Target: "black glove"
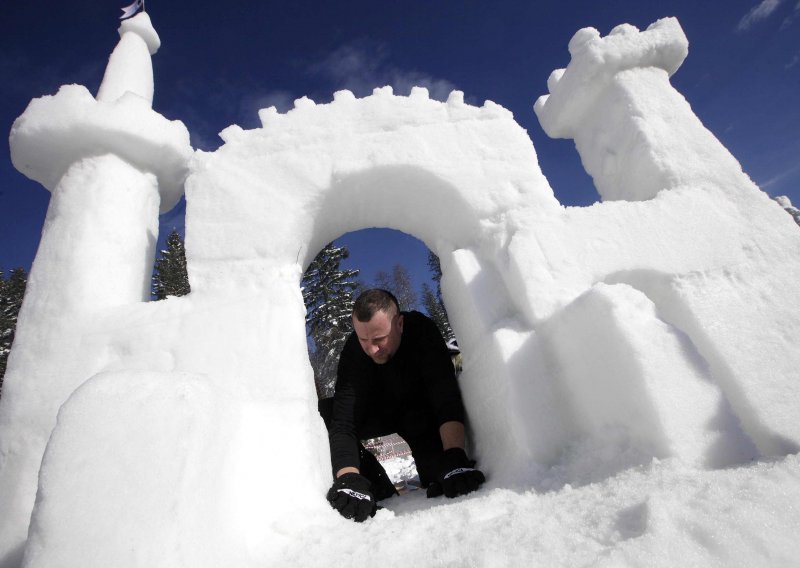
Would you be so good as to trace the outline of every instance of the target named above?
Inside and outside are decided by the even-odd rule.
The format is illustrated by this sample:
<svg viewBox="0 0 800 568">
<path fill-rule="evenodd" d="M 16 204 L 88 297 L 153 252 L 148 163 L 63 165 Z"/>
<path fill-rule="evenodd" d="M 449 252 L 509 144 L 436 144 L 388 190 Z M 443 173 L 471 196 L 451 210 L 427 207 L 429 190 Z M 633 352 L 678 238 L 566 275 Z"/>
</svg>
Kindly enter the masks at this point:
<svg viewBox="0 0 800 568">
<path fill-rule="evenodd" d="M 371 490 L 371 483 L 366 477 L 356 473 L 347 473 L 336 479 L 327 494 L 327 499 L 333 508 L 346 518 L 361 522 L 375 515 L 377 506 Z"/>
<path fill-rule="evenodd" d="M 437 480 L 431 483 L 427 491 L 427 498 L 436 497 L 443 494 L 450 498 L 467 494 L 478 489 L 481 484 L 485 482 L 485 476 L 480 470 L 474 469 L 475 462 L 468 459 L 463 449 L 459 448 L 452 448 L 443 452 L 440 462 L 440 473 Z"/>
</svg>

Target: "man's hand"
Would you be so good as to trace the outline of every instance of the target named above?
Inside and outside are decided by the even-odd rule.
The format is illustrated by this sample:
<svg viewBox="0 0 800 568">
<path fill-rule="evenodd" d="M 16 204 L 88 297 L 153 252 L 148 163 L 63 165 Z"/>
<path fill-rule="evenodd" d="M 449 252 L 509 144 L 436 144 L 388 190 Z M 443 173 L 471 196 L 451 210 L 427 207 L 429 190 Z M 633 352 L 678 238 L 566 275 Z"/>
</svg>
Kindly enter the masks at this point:
<svg viewBox="0 0 800 568">
<path fill-rule="evenodd" d="M 371 484 L 368 479 L 357 473 L 345 473 L 334 482 L 327 494 L 327 498 L 333 508 L 346 518 L 361 522 L 375 515 L 377 507 L 374 497 L 371 491 Z"/>
<path fill-rule="evenodd" d="M 437 481 L 430 485 L 427 492 L 428 497 L 436 497 L 443 494 L 450 498 L 470 493 L 478 489 L 481 484 L 485 482 L 485 475 L 479 470 L 473 468 L 474 463 L 468 459 L 463 449 L 459 448 L 451 448 L 444 451 L 441 459 L 440 474 Z"/>
</svg>

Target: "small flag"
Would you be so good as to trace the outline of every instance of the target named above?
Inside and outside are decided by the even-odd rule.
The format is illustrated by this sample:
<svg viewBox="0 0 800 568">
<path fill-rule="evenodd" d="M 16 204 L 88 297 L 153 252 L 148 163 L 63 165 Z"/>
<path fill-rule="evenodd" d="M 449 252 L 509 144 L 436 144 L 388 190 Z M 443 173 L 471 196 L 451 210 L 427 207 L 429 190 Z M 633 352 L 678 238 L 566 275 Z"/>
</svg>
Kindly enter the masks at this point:
<svg viewBox="0 0 800 568">
<path fill-rule="evenodd" d="M 125 19 L 130 17 L 134 15 L 143 5 L 143 0 L 134 0 L 134 2 L 128 6 L 122 8 L 123 14 L 119 19 Z"/>
</svg>

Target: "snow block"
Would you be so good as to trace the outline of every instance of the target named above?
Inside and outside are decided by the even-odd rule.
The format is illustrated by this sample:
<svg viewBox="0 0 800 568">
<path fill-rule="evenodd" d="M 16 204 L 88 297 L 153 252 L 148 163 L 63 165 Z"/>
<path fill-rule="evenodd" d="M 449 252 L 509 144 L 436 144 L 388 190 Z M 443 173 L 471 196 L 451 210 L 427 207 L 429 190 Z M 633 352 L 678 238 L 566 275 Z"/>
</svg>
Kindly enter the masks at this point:
<svg viewBox="0 0 800 568">
<path fill-rule="evenodd" d="M 61 409 L 43 461 L 24 563 L 24 567 L 107 567 L 244 566 L 250 554 L 268 554 L 253 548 L 259 534 L 296 516 L 330 513 L 319 480 L 312 473 L 323 465 L 308 444 L 296 442 L 308 428 L 286 429 L 285 416 L 302 416 L 297 405 L 271 408 L 242 400 L 206 376 L 185 373 L 111 372 L 97 375 L 80 387 Z M 317 464 L 313 467 L 291 468 L 291 464 Z"/>
<path fill-rule="evenodd" d="M 569 429 L 563 421 L 562 406 L 550 376 L 542 366 L 542 360 L 537 354 L 536 336 L 517 317 L 501 277 L 490 262 L 479 259 L 472 251 L 460 249 L 441 259 L 443 270 L 442 287 L 445 300 L 449 306 L 458 306 L 457 310 L 450 310 L 450 320 L 464 355 L 464 370 L 459 379 L 470 422 L 472 451 L 492 482 L 502 485 L 526 486 L 535 475 L 539 465 L 554 461 Z"/>
<path fill-rule="evenodd" d="M 676 456 L 695 466 L 706 466 L 714 443 L 727 433 L 713 430 L 715 414 L 719 411 L 721 400 L 719 388 L 710 382 L 708 366 L 685 335 L 657 317 L 653 303 L 640 292 L 624 284 L 614 285 L 597 284 L 550 321 L 543 332 L 547 343 L 553 347 L 559 366 L 559 380 L 582 434 L 602 441 L 606 437 L 621 437 L 643 456 L 660 458 Z"/>
<path fill-rule="evenodd" d="M 793 306 L 800 302 L 800 290 L 796 284 L 800 279 L 800 266 L 791 259 L 767 266 L 762 259 L 754 260 L 745 272 L 739 267 L 688 274 L 674 282 L 674 294 L 684 304 L 675 318 L 685 317 L 687 333 L 690 329 L 695 342 L 711 365 L 716 380 L 725 393 L 744 430 L 753 441 L 762 455 L 776 457 L 800 451 L 800 422 L 797 417 L 800 406 L 800 382 L 786 379 L 797 375 L 798 355 L 795 338 L 800 336 L 800 323 L 791 309 L 777 309 L 773 307 L 777 298 L 785 306 Z M 735 324 L 730 317 L 721 322 L 719 313 L 736 314 Z M 715 322 L 712 326 L 703 322 Z"/>
</svg>

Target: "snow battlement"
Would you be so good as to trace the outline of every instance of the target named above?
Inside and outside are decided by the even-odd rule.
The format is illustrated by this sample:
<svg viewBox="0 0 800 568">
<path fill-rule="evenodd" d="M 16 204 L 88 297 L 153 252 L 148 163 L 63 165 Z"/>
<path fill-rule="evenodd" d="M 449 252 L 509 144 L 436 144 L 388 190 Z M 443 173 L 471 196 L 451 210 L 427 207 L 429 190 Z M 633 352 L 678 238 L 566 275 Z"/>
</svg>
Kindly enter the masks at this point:
<svg viewBox="0 0 800 568">
<path fill-rule="evenodd" d="M 326 124 L 351 130 L 363 127 L 364 122 L 356 119 L 358 114 L 370 115 L 370 127 L 390 129 L 439 123 L 445 121 L 454 122 L 470 120 L 513 119 L 513 113 L 488 99 L 481 108 L 464 103 L 464 92 L 453 90 L 445 103 L 430 98 L 428 89 L 414 86 L 408 96 L 395 95 L 391 86 L 376 87 L 370 96 L 358 98 L 349 90 L 336 91 L 330 104 L 319 104 L 305 96 L 295 100 L 293 108 L 282 114 L 274 106 L 262 109 L 258 113 L 263 129 L 277 136 L 280 132 L 314 126 L 322 121 Z M 232 142 L 243 129 L 237 125 L 231 125 L 219 134 L 225 142 Z"/>
<path fill-rule="evenodd" d="M 566 69 L 558 69 L 552 72 L 547 82 L 549 94 L 543 95 L 536 101 L 534 108 L 544 131 L 553 138 L 574 138 L 576 132 L 602 91 L 616 74 L 630 69 L 651 67 L 664 70 L 670 76 L 676 72 L 688 54 L 688 41 L 676 18 L 665 18 L 653 23 L 643 32 L 629 24 L 618 25 L 605 38 L 594 28 L 584 28 L 578 31 L 569 42 L 570 63 Z"/>
</svg>

